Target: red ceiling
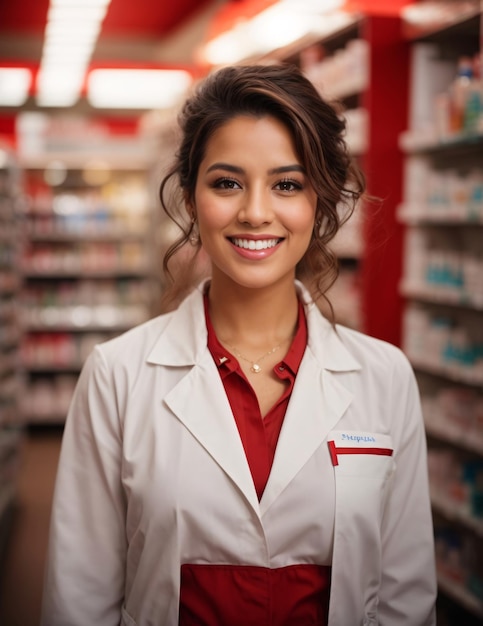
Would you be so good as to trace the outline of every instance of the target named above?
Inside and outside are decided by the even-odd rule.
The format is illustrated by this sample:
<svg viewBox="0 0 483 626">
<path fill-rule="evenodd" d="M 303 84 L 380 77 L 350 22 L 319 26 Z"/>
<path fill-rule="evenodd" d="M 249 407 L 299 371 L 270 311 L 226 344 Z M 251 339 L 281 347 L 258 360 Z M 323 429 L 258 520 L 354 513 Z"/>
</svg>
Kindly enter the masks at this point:
<svg viewBox="0 0 483 626">
<path fill-rule="evenodd" d="M 102 33 L 110 35 L 137 35 L 158 36 L 166 33 L 180 24 L 188 17 L 209 4 L 209 0 L 112 0 L 104 21 Z M 48 8 L 49 0 L 0 0 L 0 33 L 5 32 L 23 34 L 37 34 L 43 32 Z"/>
<path fill-rule="evenodd" d="M 155 39 L 167 34 L 199 11 L 213 3 L 215 0 L 111 0 L 102 28 L 101 36 L 133 38 L 145 37 Z M 0 0 L 0 38 L 3 33 L 21 37 L 38 36 L 43 34 L 49 4 L 49 0 Z M 241 15 L 245 16 L 254 14 L 272 4 L 276 0 L 228 0 L 220 5 L 209 31 L 209 35 L 213 35 L 229 26 Z M 373 12 L 399 12 L 400 8 L 415 0 L 350 0 L 345 0 L 345 8 Z"/>
<path fill-rule="evenodd" d="M 0 3 L 0 31 L 6 32 L 27 33 L 37 33 L 42 30 L 45 24 L 47 11 L 49 0 L 24 0 L 20 2 L 13 0 L 2 0 Z"/>
</svg>

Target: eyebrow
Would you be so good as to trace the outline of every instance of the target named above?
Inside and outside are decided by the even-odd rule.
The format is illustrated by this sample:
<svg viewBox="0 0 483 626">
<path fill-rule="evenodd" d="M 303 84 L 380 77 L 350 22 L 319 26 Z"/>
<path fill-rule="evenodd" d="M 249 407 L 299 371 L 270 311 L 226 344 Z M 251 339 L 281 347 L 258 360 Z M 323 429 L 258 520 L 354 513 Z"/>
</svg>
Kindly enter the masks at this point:
<svg viewBox="0 0 483 626">
<path fill-rule="evenodd" d="M 306 173 L 305 168 L 298 164 L 291 164 L 270 169 L 268 172 L 269 175 L 279 174 L 296 171 L 301 173 L 305 175 Z M 243 168 L 226 163 L 218 162 L 213 164 L 207 169 L 207 173 L 208 173 L 214 170 L 219 170 L 219 169 L 231 172 L 237 174 L 243 174 L 244 172 Z"/>
</svg>

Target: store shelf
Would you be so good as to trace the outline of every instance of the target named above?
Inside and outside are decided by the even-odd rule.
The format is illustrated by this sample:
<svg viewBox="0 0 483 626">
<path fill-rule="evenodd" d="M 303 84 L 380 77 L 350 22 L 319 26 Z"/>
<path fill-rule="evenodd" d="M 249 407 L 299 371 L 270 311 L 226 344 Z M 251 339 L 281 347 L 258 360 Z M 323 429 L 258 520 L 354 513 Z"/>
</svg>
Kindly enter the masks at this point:
<svg viewBox="0 0 483 626">
<path fill-rule="evenodd" d="M 412 365 L 415 369 L 447 379 L 452 382 L 461 383 L 472 386 L 482 387 L 483 383 L 483 376 L 470 370 L 466 370 L 455 366 L 446 366 L 438 361 L 433 361 L 429 359 L 425 360 L 418 356 L 412 356 L 411 353 L 407 353 Z"/>
<path fill-rule="evenodd" d="M 442 208 L 431 206 L 427 204 L 403 204 L 399 206 L 397 214 L 400 221 L 408 225 L 416 225 L 425 224 L 446 226 L 483 226 L 483 205 L 479 210 L 469 207 L 463 207 L 456 205 L 447 205 Z"/>
<path fill-rule="evenodd" d="M 50 232 L 42 232 L 44 233 L 35 232 L 29 233 L 28 237 L 30 242 L 37 243 L 76 243 L 84 241 L 88 238 L 90 242 L 100 242 L 117 243 L 145 241 L 145 233 L 119 232 L 108 232 L 90 231 L 86 230 L 85 232 L 68 233 Z"/>
<path fill-rule="evenodd" d="M 89 169 L 89 162 L 73 143 L 71 150 L 62 153 L 49 150 L 41 155 L 31 155 L 22 161 L 28 181 L 30 200 L 23 219 L 25 245 L 21 268 L 23 281 L 21 317 L 24 333 L 21 349 L 21 363 L 28 388 L 28 396 L 22 399 L 21 416 L 26 423 L 62 423 L 65 419 L 79 373 L 88 355 L 95 345 L 126 331 L 150 318 L 153 265 L 151 261 L 151 225 L 148 175 L 149 157 L 132 159 L 134 140 L 129 140 L 130 149 L 113 155 L 107 149 L 96 155 L 96 161 L 105 160 L 102 176 L 89 177 L 84 171 Z M 51 187 L 46 172 L 53 157 L 63 162 L 62 179 Z M 69 143 L 69 139 L 56 137 L 52 141 Z"/>
<path fill-rule="evenodd" d="M 404 199 L 397 209 L 397 218 L 406 228 L 402 278 L 399 291 L 406 301 L 403 319 L 403 346 L 415 370 L 421 390 L 428 444 L 428 458 L 433 516 L 445 520 L 437 530 L 437 555 L 443 554 L 438 579 L 439 589 L 461 607 L 461 624 L 465 623 L 465 610 L 471 624 L 474 616 L 483 618 L 483 602 L 466 588 L 468 580 L 481 581 L 481 570 L 469 555 L 480 555 L 483 543 L 483 518 L 479 517 L 479 487 L 483 470 L 483 436 L 481 420 L 483 373 L 480 356 L 483 321 L 483 261 L 481 254 L 483 215 L 483 161 L 483 135 L 473 118 L 457 107 L 465 100 L 458 90 L 465 80 L 457 81 L 457 70 L 479 53 L 482 25 L 481 3 L 475 2 L 433 2 L 427 12 L 434 17 L 432 24 L 416 28 L 414 23 L 405 29 L 411 45 L 411 68 L 409 128 L 400 135 L 399 146 L 405 155 Z M 404 8 L 407 16 L 422 15 L 426 7 L 422 3 Z"/>
<path fill-rule="evenodd" d="M 107 279 L 121 277 L 131 277 L 138 278 L 145 277 L 149 270 L 147 266 L 135 268 L 128 266 L 118 266 L 112 269 L 101 270 L 87 269 L 80 267 L 60 270 L 37 270 L 33 268 L 24 268 L 23 275 L 25 279 L 41 278 L 46 279 L 56 279 L 75 278 L 79 279 L 92 278 L 98 278 Z"/>
<path fill-rule="evenodd" d="M 77 361 L 67 362 L 60 364 L 46 361 L 41 364 L 37 364 L 26 361 L 24 363 L 24 367 L 30 374 L 39 374 L 46 373 L 51 374 L 66 373 L 79 373 L 82 368 L 84 361 Z"/>
<path fill-rule="evenodd" d="M 89 306 L 75 305 L 77 306 L 29 308 L 24 311 L 23 327 L 30 331 L 48 331 L 54 329 L 58 331 L 82 331 L 107 330 L 120 332 L 146 320 L 149 314 L 147 307 L 137 306 L 117 306 L 109 305 Z"/>
<path fill-rule="evenodd" d="M 43 170 L 52 163 L 61 163 L 67 170 L 84 170 L 93 159 L 97 163 L 103 163 L 106 169 L 111 169 L 117 171 L 136 171 L 145 172 L 152 163 L 152 156 L 149 150 L 145 149 L 141 146 L 130 154 L 126 154 L 121 143 L 116 150 L 106 150 L 98 149 L 94 159 L 92 146 L 87 145 L 84 151 L 80 149 L 76 152 L 69 148 L 68 150 L 51 150 L 37 154 L 19 155 L 19 165 L 26 170 Z"/>
<path fill-rule="evenodd" d="M 27 423 L 32 424 L 40 424 L 43 426 L 64 426 L 68 413 L 67 409 L 62 412 L 57 412 L 50 410 L 46 412 L 37 411 L 27 412 L 22 412 L 22 420 Z"/>
<path fill-rule="evenodd" d="M 462 154 L 466 155 L 472 152 L 476 156 L 481 153 L 483 146 L 483 135 L 462 134 L 446 138 L 435 139 L 433 136 L 427 137 L 420 133 L 402 133 L 399 141 L 401 149 L 408 154 L 426 154 L 430 155 L 447 154 L 456 157 Z"/>
<path fill-rule="evenodd" d="M 431 500 L 433 508 L 449 520 L 452 520 L 462 524 L 472 531 L 483 537 L 483 518 L 477 518 L 469 513 L 466 506 L 450 498 L 436 489 L 431 488 Z"/>
<path fill-rule="evenodd" d="M 425 416 L 425 424 L 428 435 L 458 447 L 477 454 L 483 457 L 483 434 L 476 429 L 470 430 L 464 430 L 460 427 L 456 426 L 449 420 L 445 419 L 440 416 L 433 417 L 429 419 Z"/>
<path fill-rule="evenodd" d="M 0 143 L 0 552 L 3 552 L 8 542 L 11 517 L 16 495 L 17 470 L 20 456 L 19 402 L 24 390 L 20 368 L 20 346 L 22 335 L 18 313 L 18 298 L 21 285 L 21 278 L 19 270 L 20 252 L 20 210 L 24 197 L 22 176 L 14 155 L 10 148 Z"/>
<path fill-rule="evenodd" d="M 426 284 L 403 282 L 400 287 L 401 294 L 406 298 L 419 301 L 453 307 L 461 307 L 479 312 L 483 312 L 483 298 L 467 292 L 450 291 L 444 288 L 432 287 Z"/>
<path fill-rule="evenodd" d="M 255 60 L 260 61 L 271 61 L 275 59 L 299 63 L 301 54 L 306 50 L 313 46 L 322 44 L 329 54 L 333 54 L 337 50 L 343 48 L 347 43 L 359 35 L 360 29 L 364 19 L 363 15 L 359 13 L 348 13 L 339 12 L 329 15 L 327 15 L 323 25 L 323 30 L 309 34 L 298 40 L 288 45 L 278 48 L 263 56 Z"/>
<path fill-rule="evenodd" d="M 483 601 L 479 599 L 462 586 L 462 584 L 439 572 L 437 573 L 438 584 L 441 590 L 447 595 L 460 604 L 467 610 L 474 615 L 483 619 Z"/>
<path fill-rule="evenodd" d="M 410 6 L 403 10 L 403 25 L 406 38 L 414 43 L 420 41 L 432 41 L 446 43 L 450 40 L 467 38 L 469 32 L 474 36 L 478 36 L 480 28 L 481 8 L 479 0 L 455 2 L 440 2 L 438 7 L 438 2 L 432 2 L 428 12 L 432 19 L 423 20 L 424 6 Z"/>
</svg>

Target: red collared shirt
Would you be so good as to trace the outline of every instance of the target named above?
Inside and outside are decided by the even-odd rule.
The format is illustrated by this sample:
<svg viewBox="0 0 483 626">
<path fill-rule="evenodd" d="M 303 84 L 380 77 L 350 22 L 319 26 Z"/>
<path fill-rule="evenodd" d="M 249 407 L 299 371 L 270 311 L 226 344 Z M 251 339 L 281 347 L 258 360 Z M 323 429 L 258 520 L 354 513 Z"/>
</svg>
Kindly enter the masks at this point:
<svg viewBox="0 0 483 626">
<path fill-rule="evenodd" d="M 274 373 L 281 380 L 285 382 L 285 391 L 263 419 L 256 396 L 236 358 L 221 345 L 217 338 L 210 319 L 207 294 L 204 299 L 206 324 L 208 333 L 208 347 L 218 368 L 241 438 L 259 500 L 263 494 L 271 469 L 279 436 L 296 377 L 307 343 L 307 327 L 303 305 L 299 302 L 297 330 L 289 350 L 284 359 L 275 366 Z"/>
<path fill-rule="evenodd" d="M 184 563 L 181 567 L 179 626 L 325 626 L 327 622 L 331 568 L 309 563 L 294 564 L 285 567 L 273 568 L 236 564 Z M 225 349 L 217 339 L 209 317 L 208 299 L 205 295 L 205 314 L 208 333 L 208 346 L 218 368 L 243 444 L 258 496 L 261 498 L 269 476 L 279 435 L 295 380 L 307 343 L 307 328 L 303 306 L 299 304 L 297 331 L 287 355 L 274 368 L 275 375 L 286 383 L 285 391 L 263 419 L 256 396 L 236 358 Z"/>
</svg>

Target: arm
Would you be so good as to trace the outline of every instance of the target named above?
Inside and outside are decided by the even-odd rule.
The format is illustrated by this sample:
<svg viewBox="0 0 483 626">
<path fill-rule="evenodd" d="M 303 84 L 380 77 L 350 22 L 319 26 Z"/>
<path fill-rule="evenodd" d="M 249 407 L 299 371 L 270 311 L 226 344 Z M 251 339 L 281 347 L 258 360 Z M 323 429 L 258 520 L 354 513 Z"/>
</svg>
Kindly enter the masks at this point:
<svg viewBox="0 0 483 626">
<path fill-rule="evenodd" d="M 119 626 L 124 593 L 126 543 L 125 522 L 125 502 L 121 485 L 122 435 L 110 373 L 100 351 L 97 347 L 86 362 L 78 382 L 65 427 L 54 496 L 43 603 L 42 626 L 84 626 L 88 624 L 103 626 Z"/>
<path fill-rule="evenodd" d="M 394 426 L 395 438 L 398 442 L 395 459 L 396 468 L 383 520 L 382 535 L 383 558 L 379 613 L 381 625 L 428 626 L 435 624 L 434 604 L 436 597 L 436 582 L 434 558 L 433 531 L 428 485 L 426 441 L 417 385 L 409 363 L 403 356 L 400 365 L 395 370 L 393 384 L 393 406 L 387 408 L 398 421 Z"/>
</svg>

